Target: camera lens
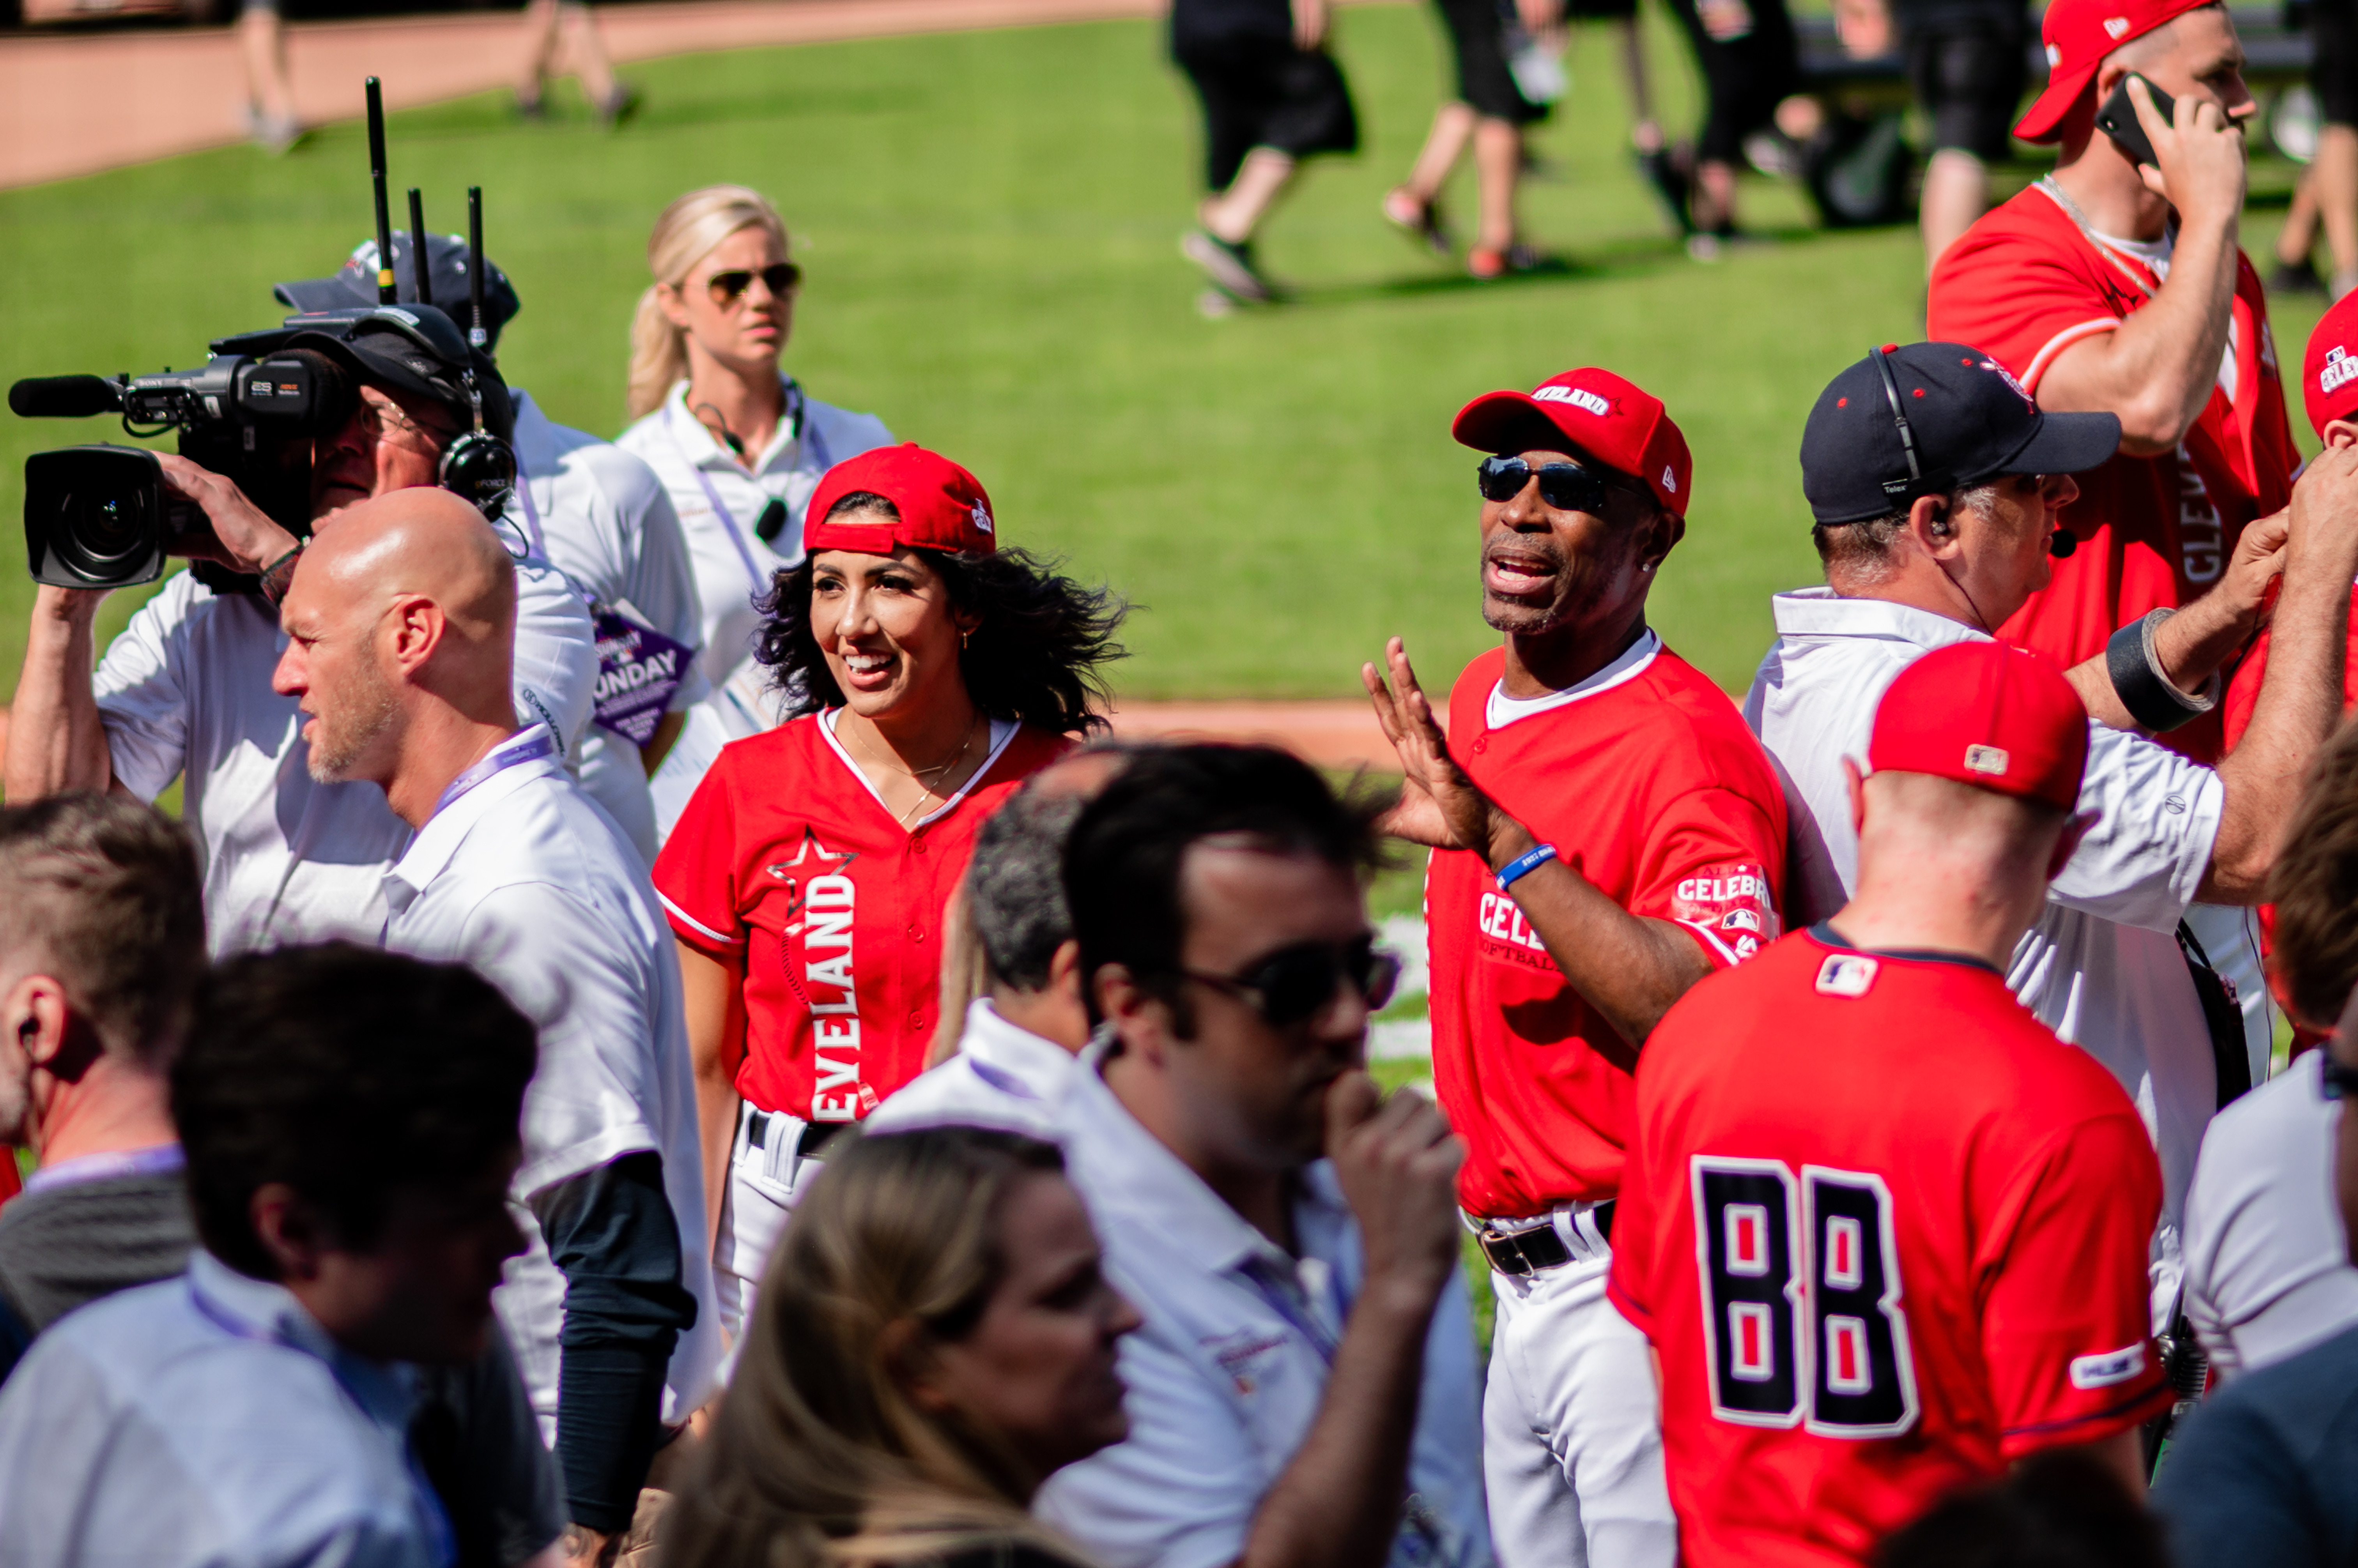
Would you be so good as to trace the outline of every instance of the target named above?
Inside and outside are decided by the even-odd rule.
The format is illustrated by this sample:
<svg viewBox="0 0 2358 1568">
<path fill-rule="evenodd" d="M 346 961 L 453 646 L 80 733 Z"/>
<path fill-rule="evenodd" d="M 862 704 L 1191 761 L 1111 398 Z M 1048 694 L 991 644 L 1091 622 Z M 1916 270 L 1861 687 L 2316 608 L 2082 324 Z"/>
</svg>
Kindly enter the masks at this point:
<svg viewBox="0 0 2358 1568">
<path fill-rule="evenodd" d="M 154 580 L 162 567 L 163 496 L 160 473 L 154 454 L 139 449 L 100 446 L 35 454 L 27 460 L 25 513 L 27 555 L 38 580 L 70 586 L 119 585 Z"/>
<path fill-rule="evenodd" d="M 104 575 L 114 565 L 147 549 L 148 531 L 145 526 L 145 497 L 136 491 L 85 489 L 65 497 L 66 530 L 59 542 L 64 552 L 94 575 Z"/>
</svg>

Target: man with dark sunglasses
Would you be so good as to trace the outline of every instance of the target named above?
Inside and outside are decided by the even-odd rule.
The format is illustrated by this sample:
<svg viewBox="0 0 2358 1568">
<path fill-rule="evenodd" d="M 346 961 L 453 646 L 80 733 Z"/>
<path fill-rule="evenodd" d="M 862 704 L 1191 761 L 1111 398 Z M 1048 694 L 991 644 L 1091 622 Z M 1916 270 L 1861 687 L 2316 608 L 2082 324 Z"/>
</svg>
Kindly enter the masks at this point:
<svg viewBox="0 0 2358 1568">
<path fill-rule="evenodd" d="M 1051 1478 L 1039 1510 L 1108 1568 L 1487 1568 L 1491 1557 L 1479 1472 L 1473 1342 L 1457 1256 L 1452 1180 L 1464 1150 L 1429 1104 L 1410 1091 L 1383 1098 L 1362 1069 L 1368 1018 L 1390 998 L 1395 967 L 1374 949 L 1361 885 L 1377 854 L 1371 811 L 1338 799 L 1314 768 L 1275 749 L 1204 745 L 1141 750 L 1080 815 L 1065 847 L 1064 875 L 1089 1011 L 1114 1036 L 1103 1058 L 1075 1074 L 1057 1120 L 1073 1178 L 1090 1206 L 1111 1277 L 1148 1320 L 1120 1348 L 1130 1437 Z"/>
<path fill-rule="evenodd" d="M 1458 678 L 1445 742 L 1398 639 L 1388 647 L 1390 683 L 1369 664 L 1364 678 L 1409 781 L 1386 831 L 1434 849 L 1427 880 L 1434 1079 L 1453 1127 L 1469 1146 L 1458 1197 L 1491 1262 L 1498 1315 L 1485 1403 L 1483 1448 L 1492 1528 L 1505 1568 L 1668 1568 L 1677 1552 L 1645 1340 L 1604 1298 L 1639 1051 L 1657 1020 L 1689 987 L 1779 935 L 1786 813 L 1771 768 L 1728 699 L 1648 628 L 1646 597 L 1662 561 L 1682 536 L 1693 468 L 1685 441 L 1660 401 L 1612 372 L 1588 368 L 1556 375 L 1531 392 L 1487 393 L 1456 416 L 1455 439 L 1491 455 L 1480 466 L 1483 616 L 1504 638 Z"/>
</svg>

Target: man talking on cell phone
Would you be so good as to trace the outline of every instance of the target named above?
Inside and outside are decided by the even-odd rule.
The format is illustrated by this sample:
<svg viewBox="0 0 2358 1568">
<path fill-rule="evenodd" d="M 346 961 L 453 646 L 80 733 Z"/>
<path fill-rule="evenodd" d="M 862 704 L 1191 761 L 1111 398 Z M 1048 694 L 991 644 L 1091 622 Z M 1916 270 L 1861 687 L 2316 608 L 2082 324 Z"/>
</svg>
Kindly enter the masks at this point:
<svg viewBox="0 0 2358 1568">
<path fill-rule="evenodd" d="M 1979 220 L 1942 257 L 1931 274 L 1927 336 L 1977 346 L 2012 371 L 2042 411 L 2113 413 L 2122 423 L 2121 448 L 2107 465 L 2077 477 L 2082 495 L 2060 515 L 2062 538 L 2077 547 L 2054 564 L 2053 578 L 1996 629 L 1999 639 L 2072 668 L 2124 638 L 2151 646 L 2148 626 L 2216 588 L 2245 526 L 2286 508 L 2298 463 L 2259 277 L 2237 244 L 2246 186 L 2245 125 L 2258 107 L 2243 77 L 2244 53 L 2224 6 L 2185 0 L 2053 0 L 2042 20 L 2050 81 L 2014 129 L 2023 140 L 2060 144 L 2053 173 Z M 2211 961 L 2238 987 L 2249 1050 L 2264 1061 L 2271 1028 L 2248 912 L 2196 905 L 2187 921 Z M 2191 693 L 2155 693 L 2127 719 L 2194 761 L 2214 767 L 2223 749 L 2215 688 Z M 2223 633 L 2246 640 L 2255 628 L 2221 622 Z"/>
</svg>

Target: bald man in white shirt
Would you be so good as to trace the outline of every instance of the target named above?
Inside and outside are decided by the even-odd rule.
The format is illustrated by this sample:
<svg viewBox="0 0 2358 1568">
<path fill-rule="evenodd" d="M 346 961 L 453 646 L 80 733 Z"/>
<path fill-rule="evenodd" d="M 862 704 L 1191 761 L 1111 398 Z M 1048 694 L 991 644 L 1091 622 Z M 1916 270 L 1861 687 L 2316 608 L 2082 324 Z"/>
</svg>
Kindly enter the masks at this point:
<svg viewBox="0 0 2358 1568">
<path fill-rule="evenodd" d="M 539 1027 L 540 1064 L 524 1104 L 524 1158 L 510 1196 L 527 1243 L 495 1300 L 565 1477 L 575 1558 L 591 1558 L 629 1525 L 663 1426 L 683 1423 L 709 1390 L 718 1357 L 691 1080 L 676 961 L 648 875 L 616 824 L 557 765 L 545 727 L 517 727 L 504 700 L 513 562 L 472 510 L 436 491 L 405 491 L 359 508 L 300 562 L 282 610 L 289 639 L 275 684 L 300 704 L 313 777 L 374 783 L 417 837 L 384 877 L 385 947 L 428 959 L 466 961 L 494 981 Z"/>
</svg>

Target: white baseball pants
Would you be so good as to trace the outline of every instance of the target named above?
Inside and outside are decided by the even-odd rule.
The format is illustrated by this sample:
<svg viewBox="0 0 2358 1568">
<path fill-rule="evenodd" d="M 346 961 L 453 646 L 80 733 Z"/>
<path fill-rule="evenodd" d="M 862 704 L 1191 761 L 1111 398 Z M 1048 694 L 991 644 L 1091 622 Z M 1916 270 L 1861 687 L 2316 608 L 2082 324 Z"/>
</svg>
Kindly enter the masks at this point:
<svg viewBox="0 0 2358 1568">
<path fill-rule="evenodd" d="M 747 1104 L 741 1104 L 714 1253 L 716 1303 L 721 1326 L 734 1348 L 753 1310 L 759 1282 L 798 1194 L 820 1167 L 820 1160 L 797 1155 L 797 1147 L 807 1123 L 784 1112 L 763 1112 Z M 752 1139 L 758 1122 L 763 1137 L 758 1146 Z"/>
<path fill-rule="evenodd" d="M 1491 1271 L 1498 1305 L 1483 1416 L 1483 1457 L 1492 1534 L 1499 1568 L 1671 1568 L 1677 1558 L 1677 1528 L 1666 1490 L 1657 1391 L 1647 1340 L 1607 1300 L 1604 1292 L 1611 1254 L 1561 1212 L 1554 1227 L 1574 1249 L 1574 1262 L 1521 1277 Z"/>
</svg>

